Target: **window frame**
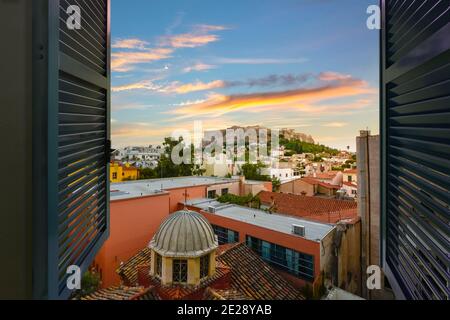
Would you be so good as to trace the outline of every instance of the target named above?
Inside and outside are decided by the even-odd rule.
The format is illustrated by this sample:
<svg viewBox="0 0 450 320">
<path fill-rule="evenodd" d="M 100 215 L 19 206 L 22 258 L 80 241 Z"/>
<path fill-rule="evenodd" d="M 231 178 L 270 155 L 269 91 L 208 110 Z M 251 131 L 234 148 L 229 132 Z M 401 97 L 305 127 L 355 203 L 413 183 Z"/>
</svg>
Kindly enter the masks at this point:
<svg viewBox="0 0 450 320">
<path fill-rule="evenodd" d="M 210 254 L 207 254 L 207 255 L 200 257 L 200 279 L 203 279 L 209 277 L 210 261 Z"/>
<path fill-rule="evenodd" d="M 172 282 L 175 284 L 187 284 L 188 280 L 188 260 L 186 259 L 175 259 L 171 262 L 173 263 L 172 268 Z"/>
</svg>

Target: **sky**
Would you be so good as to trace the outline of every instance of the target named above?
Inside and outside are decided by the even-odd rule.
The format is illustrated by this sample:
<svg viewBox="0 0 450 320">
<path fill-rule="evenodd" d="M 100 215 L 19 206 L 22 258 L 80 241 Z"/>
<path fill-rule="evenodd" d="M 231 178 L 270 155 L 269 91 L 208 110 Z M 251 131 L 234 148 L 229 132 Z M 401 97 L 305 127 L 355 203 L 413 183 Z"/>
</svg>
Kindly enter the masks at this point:
<svg viewBox="0 0 450 320">
<path fill-rule="evenodd" d="M 201 121 L 204 130 L 223 129 L 236 125 L 259 125 L 274 129 L 290 128 L 313 136 L 317 142 L 344 150 L 349 145 L 354 151 L 356 137 L 361 129 L 370 129 L 374 135 L 378 133 L 379 106 L 378 95 L 378 32 L 366 27 L 367 7 L 378 2 L 371 0 L 235 0 L 220 1 L 196 0 L 132 1 L 112 0 L 112 142 L 114 147 L 158 145 L 176 130 L 183 129 L 193 132 L 194 121 Z"/>
</svg>

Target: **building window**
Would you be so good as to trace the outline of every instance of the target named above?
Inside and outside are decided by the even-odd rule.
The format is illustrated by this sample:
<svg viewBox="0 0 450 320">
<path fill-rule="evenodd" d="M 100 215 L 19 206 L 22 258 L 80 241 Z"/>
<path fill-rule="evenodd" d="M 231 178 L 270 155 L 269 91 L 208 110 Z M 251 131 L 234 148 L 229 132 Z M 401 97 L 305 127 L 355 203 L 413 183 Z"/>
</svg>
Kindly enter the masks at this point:
<svg viewBox="0 0 450 320">
<path fill-rule="evenodd" d="M 215 199 L 216 197 L 216 190 L 212 190 L 208 191 L 208 199 Z"/>
<path fill-rule="evenodd" d="M 214 232 L 217 236 L 219 245 L 221 245 L 240 242 L 239 241 L 239 232 L 238 232 L 221 227 L 220 226 L 212 225 L 214 230 Z"/>
<path fill-rule="evenodd" d="M 161 277 L 162 275 L 162 256 L 158 254 L 156 254 L 156 259 L 155 272 L 157 276 Z"/>
<path fill-rule="evenodd" d="M 275 267 L 289 273 L 294 275 L 299 278 L 306 280 L 310 282 L 314 281 L 314 256 L 302 253 L 265 241 L 249 236 L 247 236 L 247 246 L 249 247 L 266 261 Z"/>
<path fill-rule="evenodd" d="M 352 195 L 357 195 L 357 190 L 352 190 Z"/>
<path fill-rule="evenodd" d="M 112 177 L 113 179 L 117 179 L 117 174 L 115 171 L 113 174 L 112 172 Z"/>
<path fill-rule="evenodd" d="M 351 175 L 349 175 L 348 178 L 348 182 L 350 182 L 350 184 L 353 180 Z"/>
<path fill-rule="evenodd" d="M 229 193 L 229 189 L 227 188 L 225 188 L 221 190 L 221 195 L 223 196 L 228 194 Z"/>
<path fill-rule="evenodd" d="M 188 267 L 188 265 L 187 260 L 173 260 L 173 282 L 176 283 L 187 283 Z"/>
<path fill-rule="evenodd" d="M 200 278 L 202 279 L 208 276 L 209 275 L 210 259 L 210 255 L 207 255 L 200 258 Z"/>
</svg>

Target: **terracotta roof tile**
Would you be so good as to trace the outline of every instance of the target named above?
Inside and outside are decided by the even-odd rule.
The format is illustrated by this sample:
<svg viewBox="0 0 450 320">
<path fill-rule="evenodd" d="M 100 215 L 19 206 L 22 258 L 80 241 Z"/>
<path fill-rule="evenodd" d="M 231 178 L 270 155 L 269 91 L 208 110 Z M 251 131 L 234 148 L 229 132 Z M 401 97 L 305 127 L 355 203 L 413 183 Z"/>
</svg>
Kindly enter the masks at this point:
<svg viewBox="0 0 450 320">
<path fill-rule="evenodd" d="M 205 290 L 204 300 L 251 300 L 250 298 L 239 291 L 234 289 L 222 290 L 217 289 L 207 288 L 206 292 Z"/>
<path fill-rule="evenodd" d="M 282 193 L 276 193 L 263 191 L 258 195 L 263 204 L 272 206 L 274 203 L 274 208 L 277 213 L 295 216 L 320 221 L 325 222 L 336 223 L 341 220 L 346 219 L 352 219 L 357 217 L 357 204 L 355 201 L 351 201 L 332 199 L 328 199 L 317 197 L 310 197 L 306 196 Z"/>
<path fill-rule="evenodd" d="M 138 267 L 141 265 L 149 265 L 151 262 L 151 251 L 149 248 L 145 248 L 139 252 L 123 264 L 115 271 L 121 278 L 124 284 L 131 286 L 136 286 L 138 283 Z"/>
<path fill-rule="evenodd" d="M 80 299 L 82 300 L 160 300 L 155 291 L 153 287 L 146 288 L 142 287 L 133 287 L 119 286 L 117 287 L 112 287 L 104 289 L 99 290 L 91 294 Z"/>
<path fill-rule="evenodd" d="M 299 292 L 299 291 L 277 273 L 274 269 L 255 253 L 243 243 L 234 246 L 223 252 L 217 259 L 221 262 L 230 267 L 232 271 L 232 287 L 240 292 L 253 299 L 258 300 L 298 300 L 304 299 Z"/>
<path fill-rule="evenodd" d="M 257 299 L 276 300 L 281 299 L 292 300 L 303 299 L 299 291 L 278 274 L 274 269 L 243 243 L 219 246 L 217 253 L 217 259 L 216 274 L 200 284 L 196 287 L 162 286 L 158 280 L 149 277 L 149 283 L 151 283 L 152 292 L 156 292 L 155 296 L 162 299 L 199 299 L 203 298 L 214 299 L 239 300 L 248 299 Z M 149 265 L 151 261 L 150 249 L 146 247 L 116 270 L 124 283 L 138 283 L 138 267 Z M 119 298 L 122 296 L 113 289 L 111 291 Z M 101 298 L 106 293 L 98 293 L 98 295 L 92 296 Z M 198 296 L 200 292 L 203 296 Z"/>
</svg>

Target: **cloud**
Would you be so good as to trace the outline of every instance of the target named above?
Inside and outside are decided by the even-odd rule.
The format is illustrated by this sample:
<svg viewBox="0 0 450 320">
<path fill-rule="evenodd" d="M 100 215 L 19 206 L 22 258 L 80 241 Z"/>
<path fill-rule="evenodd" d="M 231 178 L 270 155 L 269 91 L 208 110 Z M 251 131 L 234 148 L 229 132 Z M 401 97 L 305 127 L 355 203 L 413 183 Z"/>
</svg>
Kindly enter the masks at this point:
<svg viewBox="0 0 450 320">
<path fill-rule="evenodd" d="M 189 73 L 195 71 L 205 71 L 213 69 L 217 68 L 215 67 L 217 66 L 201 63 L 196 63 L 198 64 L 184 68 L 183 71 L 185 73 Z"/>
<path fill-rule="evenodd" d="M 211 90 L 225 87 L 226 83 L 225 82 L 220 80 L 215 80 L 217 81 L 213 81 L 206 83 L 199 81 L 193 83 L 183 84 L 179 84 L 176 82 L 169 86 L 161 90 L 164 92 L 167 92 L 179 94 L 184 94 L 192 92 L 196 92 L 200 91 Z"/>
<path fill-rule="evenodd" d="M 173 49 L 167 48 L 158 48 L 154 49 L 148 49 L 144 51 L 129 51 L 115 52 L 111 54 L 112 58 L 112 62 L 111 66 L 113 71 L 120 72 L 126 72 L 134 69 L 135 65 L 143 63 L 147 63 L 151 62 L 170 58 L 172 53 L 173 53 Z"/>
<path fill-rule="evenodd" d="M 191 48 L 200 47 L 208 44 L 209 43 L 218 41 L 220 39 L 218 35 L 214 34 L 211 34 L 211 32 L 216 31 L 220 31 L 228 29 L 224 26 L 208 25 L 196 25 L 191 32 L 182 34 L 172 35 L 167 35 L 160 38 L 159 45 L 164 47 L 179 48 Z"/>
<path fill-rule="evenodd" d="M 342 122 L 330 122 L 332 123 L 327 123 L 323 125 L 324 127 L 335 128 L 342 128 L 348 126 L 348 123 Z"/>
<path fill-rule="evenodd" d="M 185 84 L 175 81 L 167 85 L 158 85 L 149 80 L 146 80 L 138 82 L 120 86 L 116 86 L 112 88 L 112 92 L 117 92 L 137 90 L 145 90 L 157 92 L 162 93 L 186 94 L 192 92 L 196 92 L 200 91 L 211 90 L 225 87 L 226 85 L 225 81 L 218 80 L 205 83 L 200 81 Z"/>
<path fill-rule="evenodd" d="M 212 115 L 217 116 L 236 111 L 257 111 L 277 110 L 289 108 L 294 108 L 308 112 L 325 112 L 334 106 L 323 105 L 324 102 L 334 99 L 373 93 L 373 89 L 369 88 L 366 82 L 358 79 L 350 78 L 323 82 L 311 88 L 301 88 L 290 90 L 248 94 L 226 95 L 212 94 L 205 102 L 186 106 L 170 112 L 183 117 L 192 117 L 200 115 Z"/>
<path fill-rule="evenodd" d="M 112 45 L 113 48 L 126 49 L 138 49 L 143 50 L 150 44 L 147 42 L 136 38 L 133 38 L 129 39 L 116 39 Z"/>
<path fill-rule="evenodd" d="M 219 64 L 249 64 L 253 65 L 264 64 L 294 64 L 303 63 L 307 61 L 309 61 L 308 60 L 304 58 L 290 59 L 266 58 L 218 58 L 214 61 Z"/>
<path fill-rule="evenodd" d="M 335 72 L 323 72 L 318 75 L 318 79 L 322 81 L 342 81 L 349 80 L 353 77 L 350 75 L 342 74 Z"/>
<path fill-rule="evenodd" d="M 283 86 L 289 86 L 299 84 L 303 84 L 310 80 L 315 79 L 315 77 L 311 74 L 305 74 L 295 75 L 291 74 L 281 75 L 277 75 L 273 74 L 265 77 L 251 79 L 244 81 L 234 81 L 226 82 L 227 87 L 245 86 L 252 87 L 263 87 L 280 85 Z"/>
<path fill-rule="evenodd" d="M 126 84 L 128 85 L 116 86 L 112 87 L 112 91 L 114 92 L 118 92 L 136 90 L 143 90 L 141 89 L 147 90 L 156 91 L 161 89 L 161 86 L 155 85 L 152 81 L 148 80 L 144 80 L 136 83 Z"/>
<path fill-rule="evenodd" d="M 112 106 L 112 111 L 117 112 L 117 111 L 130 110 L 139 110 L 137 111 L 147 110 L 154 107 L 153 105 L 147 105 L 135 103 L 113 103 Z"/>
</svg>

